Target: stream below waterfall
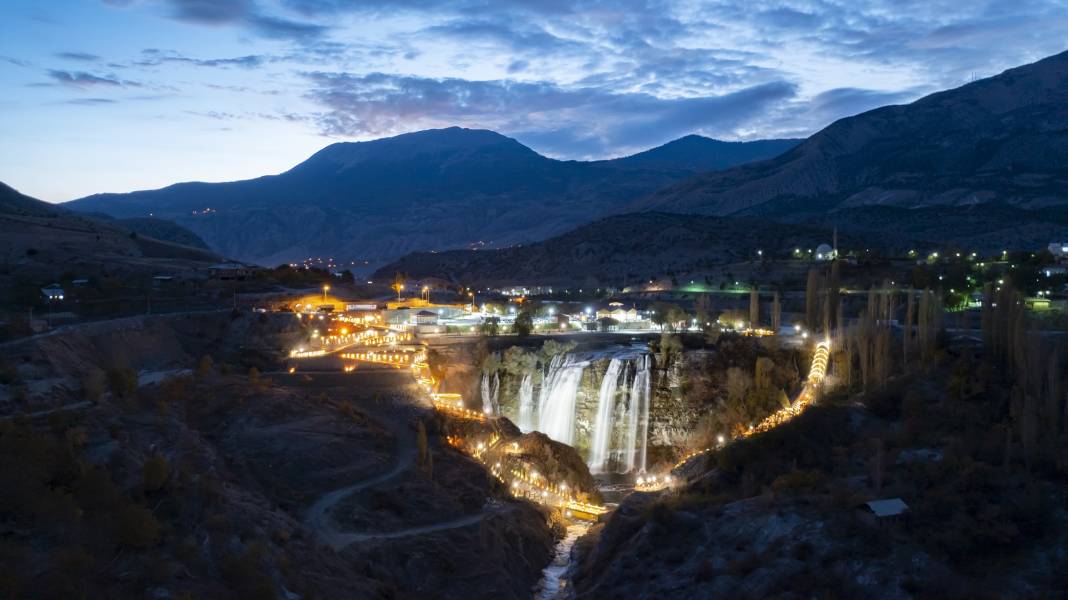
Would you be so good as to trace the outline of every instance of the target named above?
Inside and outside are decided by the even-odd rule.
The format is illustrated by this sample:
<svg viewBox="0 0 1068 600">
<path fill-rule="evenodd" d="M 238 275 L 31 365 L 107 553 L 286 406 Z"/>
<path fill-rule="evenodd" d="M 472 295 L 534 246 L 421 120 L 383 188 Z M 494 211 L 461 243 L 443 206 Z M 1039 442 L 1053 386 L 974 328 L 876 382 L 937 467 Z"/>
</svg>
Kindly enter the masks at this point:
<svg viewBox="0 0 1068 600">
<path fill-rule="evenodd" d="M 590 524 L 577 521 L 568 525 L 565 536 L 557 543 L 553 559 L 543 571 L 542 578 L 535 587 L 533 597 L 537 600 L 562 600 L 568 596 L 566 575 L 571 562 L 571 551 L 576 541 L 588 531 Z"/>
</svg>

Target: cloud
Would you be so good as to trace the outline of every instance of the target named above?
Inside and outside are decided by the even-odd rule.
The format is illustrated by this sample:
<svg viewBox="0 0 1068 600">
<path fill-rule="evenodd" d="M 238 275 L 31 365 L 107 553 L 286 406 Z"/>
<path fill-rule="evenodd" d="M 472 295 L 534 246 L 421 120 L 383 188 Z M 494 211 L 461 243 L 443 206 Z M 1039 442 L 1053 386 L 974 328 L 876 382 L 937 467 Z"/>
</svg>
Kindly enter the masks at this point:
<svg viewBox="0 0 1068 600">
<path fill-rule="evenodd" d="M 118 103 L 116 100 L 107 98 L 77 98 L 68 100 L 61 102 L 64 104 L 90 106 L 98 106 Z"/>
<path fill-rule="evenodd" d="M 67 86 L 79 88 L 106 87 L 114 87 L 135 86 L 140 85 L 133 82 L 126 82 L 110 76 L 98 76 L 82 71 L 49 70 L 48 75 L 57 82 Z"/>
<path fill-rule="evenodd" d="M 59 52 L 55 54 L 56 57 L 68 60 L 86 62 L 94 62 L 100 60 L 100 56 L 93 54 L 81 52 Z"/>
<path fill-rule="evenodd" d="M 253 2 L 247 0 L 169 0 L 174 9 L 173 18 L 180 20 L 195 23 L 215 25 L 236 23 L 245 20 L 254 10 Z"/>
<path fill-rule="evenodd" d="M 504 80 L 477 81 L 396 76 L 379 73 L 359 76 L 342 73 L 313 72 L 305 75 L 314 86 L 308 96 L 328 109 L 316 117 L 321 130 L 328 135 L 375 137 L 425 128 L 457 124 L 494 129 L 532 143 L 547 153 L 572 156 L 615 154 L 658 144 L 695 131 L 730 137 L 738 127 L 796 93 L 794 85 L 781 81 L 761 84 L 726 94 L 678 98 L 661 98 L 647 93 L 615 91 L 596 87 L 565 87 L 549 82 L 519 82 Z"/>
<path fill-rule="evenodd" d="M 214 67 L 223 67 L 234 66 L 246 68 L 254 68 L 262 65 L 270 59 L 263 55 L 249 55 L 237 57 L 206 59 L 200 59 L 189 57 L 173 51 L 154 49 L 146 49 L 142 51 L 142 58 L 133 63 L 139 66 L 155 66 L 168 62 L 191 64 L 195 66 Z"/>
<path fill-rule="evenodd" d="M 28 67 L 32 65 L 31 62 L 13 57 L 5 56 L 0 56 L 0 61 L 6 62 L 13 65 L 21 67 Z"/>
<path fill-rule="evenodd" d="M 171 16 L 177 20 L 194 24 L 216 26 L 233 25 L 245 27 L 265 38 L 302 41 L 316 39 L 328 31 L 328 27 L 316 24 L 294 21 L 266 14 L 253 0 L 167 0 L 172 7 Z"/>
</svg>

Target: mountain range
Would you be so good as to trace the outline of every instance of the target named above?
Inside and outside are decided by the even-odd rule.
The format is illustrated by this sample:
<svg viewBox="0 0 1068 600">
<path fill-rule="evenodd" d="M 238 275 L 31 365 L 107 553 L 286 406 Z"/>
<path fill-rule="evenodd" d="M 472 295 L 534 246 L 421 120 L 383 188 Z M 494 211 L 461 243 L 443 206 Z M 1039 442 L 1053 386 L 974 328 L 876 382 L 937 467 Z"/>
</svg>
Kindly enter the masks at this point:
<svg viewBox="0 0 1068 600">
<path fill-rule="evenodd" d="M 126 218 L 153 216 L 172 220 L 200 235 L 214 250 L 230 257 L 268 265 L 321 255 L 375 266 L 413 251 L 471 247 L 502 247 L 544 239 L 606 215 L 620 212 L 636 199 L 703 170 L 729 167 L 743 162 L 774 156 L 794 146 L 799 140 L 767 140 L 751 142 L 725 142 L 692 135 L 642 153 L 620 159 L 584 162 L 555 160 L 539 154 L 515 140 L 490 131 L 453 128 L 417 132 L 368 142 L 332 144 L 283 174 L 227 183 L 181 183 L 157 190 L 119 194 L 99 194 L 65 204 L 68 208 Z"/>
<path fill-rule="evenodd" d="M 884 107 L 837 121 L 779 156 L 689 178 L 631 203 L 627 219 L 609 219 L 536 244 L 495 252 L 452 252 L 413 255 L 380 268 L 376 278 L 402 272 L 414 276 L 440 275 L 480 282 L 582 281 L 586 272 L 608 277 L 695 271 L 750 255 L 759 247 L 780 251 L 793 245 L 792 239 L 813 239 L 811 234 L 836 228 L 866 248 L 899 249 L 904 246 L 932 249 L 948 245 L 989 254 L 1005 249 L 1043 249 L 1050 242 L 1068 239 L 1068 52 L 951 90 L 937 93 L 907 105 Z M 673 257 L 665 256 L 660 239 L 647 237 L 645 230 L 670 238 Z M 691 215 L 688 221 L 669 217 L 665 213 Z"/>
<path fill-rule="evenodd" d="M 837 121 L 805 140 L 770 140 L 738 144 L 691 135 L 634 156 L 604 161 L 560 161 L 542 156 L 514 140 L 490 131 L 454 128 L 424 131 L 370 142 L 332 144 L 284 174 L 231 183 L 184 183 L 153 191 L 93 196 L 70 203 L 71 208 L 129 218 L 154 214 L 188 227 L 222 254 L 262 263 L 328 255 L 376 267 L 411 252 L 438 252 L 442 268 L 448 249 L 483 250 L 527 245 L 546 239 L 575 241 L 565 233 L 603 217 L 628 213 L 655 212 L 650 227 L 664 220 L 660 213 L 738 217 L 859 234 L 875 242 L 951 243 L 976 250 L 1041 247 L 1068 234 L 1068 52 L 902 105 L 883 107 Z M 479 256 L 478 265 L 494 256 L 513 264 L 529 254 L 505 252 Z"/>
<path fill-rule="evenodd" d="M 907 105 L 887 106 L 836 121 L 789 151 L 771 159 L 691 178 L 642 199 L 633 208 L 640 209 L 717 215 L 826 213 L 831 210 L 867 206 L 891 206 L 905 208 L 970 205 L 999 202 L 1029 210 L 1068 203 L 1068 51 L 955 89 L 932 94 Z"/>
</svg>

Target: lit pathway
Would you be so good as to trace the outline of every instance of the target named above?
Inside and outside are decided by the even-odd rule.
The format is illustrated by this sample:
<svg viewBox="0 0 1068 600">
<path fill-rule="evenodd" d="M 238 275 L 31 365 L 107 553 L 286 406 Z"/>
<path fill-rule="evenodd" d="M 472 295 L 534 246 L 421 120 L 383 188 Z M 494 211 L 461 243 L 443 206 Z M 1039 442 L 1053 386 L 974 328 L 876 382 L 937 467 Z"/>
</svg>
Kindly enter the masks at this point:
<svg viewBox="0 0 1068 600">
<path fill-rule="evenodd" d="M 817 392 L 825 377 L 829 362 L 830 343 L 825 341 L 817 344 L 809 374 L 803 387 L 797 398 L 790 405 L 771 414 L 755 426 L 751 427 L 740 435 L 736 439 L 744 438 L 768 431 L 794 418 L 803 412 L 816 398 Z M 714 448 L 705 448 L 687 454 L 675 464 L 671 471 L 677 470 L 694 458 L 711 452 Z"/>
</svg>

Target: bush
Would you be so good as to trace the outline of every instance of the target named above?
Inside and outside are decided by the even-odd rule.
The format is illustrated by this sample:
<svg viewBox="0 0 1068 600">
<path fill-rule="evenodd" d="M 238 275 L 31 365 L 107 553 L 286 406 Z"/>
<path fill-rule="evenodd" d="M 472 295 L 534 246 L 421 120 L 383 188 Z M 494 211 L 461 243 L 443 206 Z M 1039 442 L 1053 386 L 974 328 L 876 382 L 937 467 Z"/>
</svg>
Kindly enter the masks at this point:
<svg viewBox="0 0 1068 600">
<path fill-rule="evenodd" d="M 196 368 L 195 373 L 198 378 L 204 378 L 210 375 L 213 369 L 213 359 L 208 355 L 204 355 L 199 360 Z"/>
<path fill-rule="evenodd" d="M 143 489 L 147 492 L 157 491 L 165 485 L 170 475 L 170 466 L 164 457 L 160 454 L 156 454 L 145 461 L 142 467 L 142 483 Z"/>
<path fill-rule="evenodd" d="M 809 492 L 814 492 L 823 486 L 827 478 L 823 473 L 813 470 L 795 470 L 779 476 L 774 479 L 771 485 L 772 490 L 777 494 L 794 495 Z"/>
<path fill-rule="evenodd" d="M 115 516 L 115 539 L 122 546 L 142 549 L 149 548 L 158 543 L 160 536 L 160 525 L 153 513 L 143 506 L 128 504 L 118 510 Z"/>
<path fill-rule="evenodd" d="M 108 387 L 114 396 L 121 398 L 127 398 L 131 397 L 136 393 L 138 386 L 138 379 L 136 373 L 131 369 L 127 367 L 116 367 L 108 370 L 106 375 Z"/>
<path fill-rule="evenodd" d="M 97 402 L 103 393 L 105 386 L 104 375 L 99 371 L 94 370 L 83 377 L 81 384 L 83 397 L 90 402 Z"/>
</svg>

